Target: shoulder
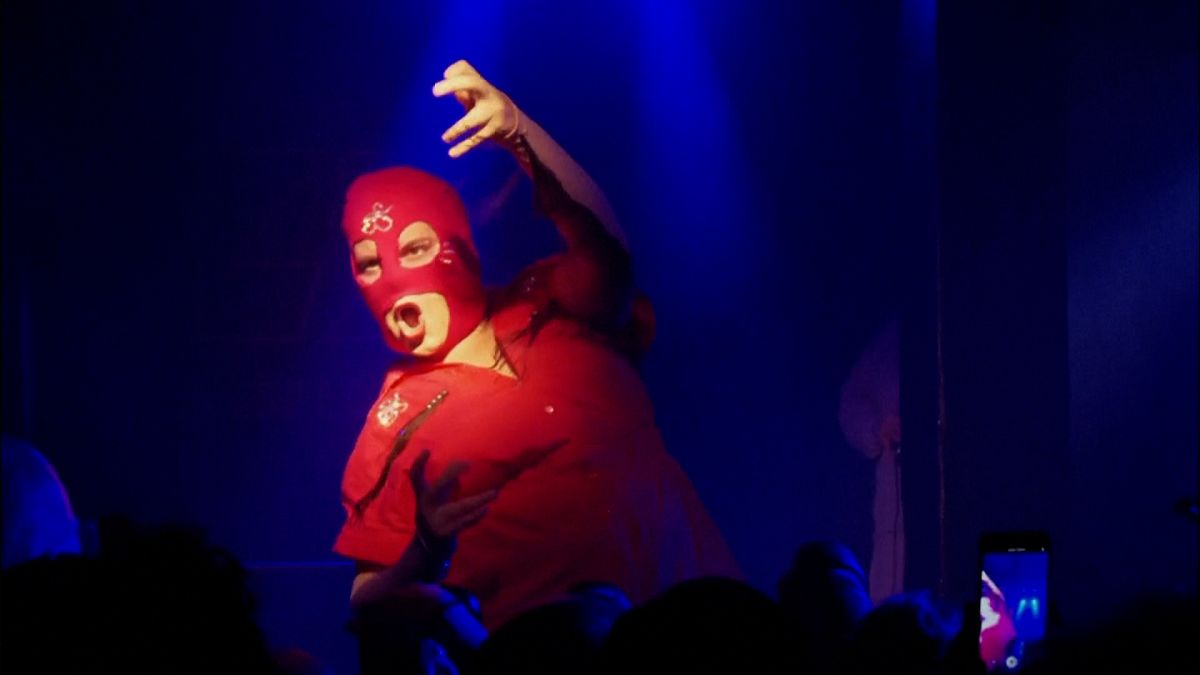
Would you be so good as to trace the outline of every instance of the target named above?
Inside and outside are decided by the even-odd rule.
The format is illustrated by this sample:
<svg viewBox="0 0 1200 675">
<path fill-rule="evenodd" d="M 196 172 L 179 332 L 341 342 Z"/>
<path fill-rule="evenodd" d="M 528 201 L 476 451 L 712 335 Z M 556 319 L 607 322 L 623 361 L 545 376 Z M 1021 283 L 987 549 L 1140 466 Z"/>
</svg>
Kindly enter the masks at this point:
<svg viewBox="0 0 1200 675">
<path fill-rule="evenodd" d="M 492 291 L 489 301 L 490 318 L 498 336 L 503 337 L 510 334 L 526 330 L 532 319 L 551 311 L 553 303 L 550 284 L 550 280 L 563 255 L 557 254 L 540 260 L 522 269 L 510 283 Z"/>
<path fill-rule="evenodd" d="M 510 283 L 494 292 L 494 300 L 497 308 L 502 308 L 510 304 L 521 302 L 530 302 L 543 297 L 545 302 L 549 301 L 549 281 L 562 262 L 565 254 L 559 253 L 539 260 L 523 268 Z"/>
<path fill-rule="evenodd" d="M 402 379 L 415 377 L 419 375 L 424 365 L 425 365 L 414 359 L 406 357 L 400 357 L 389 366 L 384 374 L 380 391 L 380 395 L 387 391 Z"/>
<path fill-rule="evenodd" d="M 596 322 L 575 315 L 556 300 L 555 285 L 561 283 L 565 255 L 559 254 L 538 261 L 523 269 L 510 284 L 494 292 L 491 301 L 491 320 L 498 336 L 507 346 L 519 342 L 530 346 L 543 327 L 551 322 L 575 324 L 594 339 L 606 343 L 615 351 L 636 362 L 648 349 L 655 335 L 655 316 L 653 306 L 648 297 L 636 291 L 626 309 L 613 321 Z"/>
</svg>

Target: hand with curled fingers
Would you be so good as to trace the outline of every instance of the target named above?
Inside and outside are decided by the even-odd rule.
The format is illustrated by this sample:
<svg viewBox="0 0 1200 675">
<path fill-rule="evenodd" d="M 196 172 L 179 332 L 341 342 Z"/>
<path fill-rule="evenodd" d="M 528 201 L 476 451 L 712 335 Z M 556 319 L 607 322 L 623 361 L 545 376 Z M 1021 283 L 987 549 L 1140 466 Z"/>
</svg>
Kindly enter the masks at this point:
<svg viewBox="0 0 1200 675">
<path fill-rule="evenodd" d="M 437 543 L 450 542 L 461 532 L 477 523 L 486 515 L 489 506 L 497 496 L 497 490 L 490 490 L 457 500 L 451 500 L 459 486 L 459 477 L 468 470 L 467 462 L 457 461 L 450 463 L 433 482 L 429 483 L 425 477 L 426 466 L 430 457 L 430 451 L 426 449 L 415 459 L 409 471 L 409 478 L 417 501 L 417 531 L 419 536 L 425 539 L 424 544 L 431 547 Z"/>
<path fill-rule="evenodd" d="M 521 113 L 509 97 L 481 76 L 475 68 L 465 60 L 459 60 L 443 72 L 443 79 L 434 85 L 433 92 L 437 98 L 452 94 L 463 107 L 467 113 L 442 134 L 442 141 L 452 143 L 474 129 L 474 133 L 452 146 L 448 154 L 453 158 L 458 158 L 488 139 L 509 140 L 521 133 Z"/>
</svg>

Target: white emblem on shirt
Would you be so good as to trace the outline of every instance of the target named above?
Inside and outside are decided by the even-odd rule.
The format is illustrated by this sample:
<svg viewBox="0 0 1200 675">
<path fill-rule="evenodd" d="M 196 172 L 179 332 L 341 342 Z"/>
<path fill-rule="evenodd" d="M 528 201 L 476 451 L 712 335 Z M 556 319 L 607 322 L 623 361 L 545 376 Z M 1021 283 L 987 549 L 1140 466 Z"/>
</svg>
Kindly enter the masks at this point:
<svg viewBox="0 0 1200 675">
<path fill-rule="evenodd" d="M 387 427 L 394 423 L 399 416 L 408 409 L 409 405 L 407 401 L 401 398 L 398 393 L 394 393 L 378 405 L 376 413 L 376 417 L 381 426 Z"/>
</svg>

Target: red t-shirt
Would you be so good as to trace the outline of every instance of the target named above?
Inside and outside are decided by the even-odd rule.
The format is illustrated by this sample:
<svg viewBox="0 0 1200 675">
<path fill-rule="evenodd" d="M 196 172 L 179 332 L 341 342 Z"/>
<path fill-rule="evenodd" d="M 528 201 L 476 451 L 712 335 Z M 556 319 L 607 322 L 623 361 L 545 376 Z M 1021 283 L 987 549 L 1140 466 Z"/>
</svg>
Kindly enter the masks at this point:
<svg viewBox="0 0 1200 675">
<path fill-rule="evenodd" d="M 737 566 L 683 471 L 666 452 L 654 422 L 652 407 L 638 373 L 605 337 L 568 318 L 538 319 L 548 309 L 541 282 L 549 268 L 544 262 L 523 274 L 492 315 L 493 326 L 519 376 L 516 380 L 483 368 L 460 364 L 403 364 L 387 372 L 381 394 L 369 413 L 346 468 L 341 491 L 349 514 L 333 550 L 356 560 L 383 565 L 394 563 L 411 541 L 415 526 L 415 500 L 406 471 L 424 448 L 431 451 L 426 477 L 435 478 L 450 461 L 466 460 L 471 468 L 461 479 L 457 499 L 497 487 L 500 494 L 483 520 L 462 534 L 445 583 L 467 589 L 480 599 L 485 626 L 495 627 L 527 609 L 555 599 L 579 582 L 596 581 L 617 584 L 637 603 L 682 580 L 712 574 L 739 576 Z M 350 507 L 377 484 L 397 432 L 443 390 L 449 395 L 418 428 L 392 466 L 382 492 L 356 517 Z"/>
</svg>

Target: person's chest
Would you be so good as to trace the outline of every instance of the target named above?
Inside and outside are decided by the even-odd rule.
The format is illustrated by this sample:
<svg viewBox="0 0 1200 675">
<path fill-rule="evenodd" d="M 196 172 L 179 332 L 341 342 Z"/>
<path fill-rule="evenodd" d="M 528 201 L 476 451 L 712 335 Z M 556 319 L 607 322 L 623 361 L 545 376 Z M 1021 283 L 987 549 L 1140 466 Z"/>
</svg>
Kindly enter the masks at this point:
<svg viewBox="0 0 1200 675">
<path fill-rule="evenodd" d="M 519 381 L 479 369 L 461 367 L 393 378 L 374 404 L 356 448 L 356 462 L 364 476 L 378 475 L 392 456 L 393 468 L 407 471 L 415 457 L 427 449 L 430 453 L 426 479 L 432 481 L 452 462 L 466 462 L 469 468 L 459 481 L 462 495 L 499 487 L 568 442 L 572 429 L 578 426 L 561 404 L 556 405 L 555 397 Z"/>
</svg>

